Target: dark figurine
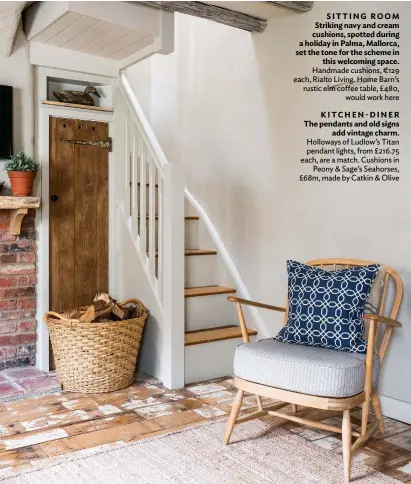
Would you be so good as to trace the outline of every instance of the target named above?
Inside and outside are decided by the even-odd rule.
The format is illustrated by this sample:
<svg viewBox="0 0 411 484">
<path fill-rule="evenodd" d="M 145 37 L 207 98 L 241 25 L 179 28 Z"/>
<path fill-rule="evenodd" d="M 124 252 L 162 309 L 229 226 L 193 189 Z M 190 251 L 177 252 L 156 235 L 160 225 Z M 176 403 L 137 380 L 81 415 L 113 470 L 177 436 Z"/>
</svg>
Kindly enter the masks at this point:
<svg viewBox="0 0 411 484">
<path fill-rule="evenodd" d="M 92 85 L 85 87 L 84 92 L 78 91 L 54 91 L 53 94 L 60 102 L 67 103 L 94 106 L 94 100 L 91 95 L 92 94 L 100 98 L 101 97 L 97 91 L 96 87 Z"/>
</svg>

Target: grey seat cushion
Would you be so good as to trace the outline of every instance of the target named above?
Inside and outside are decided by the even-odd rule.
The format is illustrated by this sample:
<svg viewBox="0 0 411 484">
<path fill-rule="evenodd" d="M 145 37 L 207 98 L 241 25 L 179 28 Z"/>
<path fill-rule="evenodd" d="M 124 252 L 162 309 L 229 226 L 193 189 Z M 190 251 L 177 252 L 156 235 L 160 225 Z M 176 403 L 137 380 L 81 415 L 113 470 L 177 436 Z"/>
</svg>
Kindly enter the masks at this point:
<svg viewBox="0 0 411 484">
<path fill-rule="evenodd" d="M 362 392 L 364 388 L 365 368 L 365 354 L 351 353 L 324 348 L 299 345 L 279 342 L 272 339 L 265 339 L 255 343 L 241 344 L 236 349 L 234 359 L 234 374 L 243 379 L 268 386 L 310 395 L 333 397 L 348 397 Z M 380 365 L 379 358 L 375 354 L 373 368 L 373 386 L 378 382 Z"/>
</svg>

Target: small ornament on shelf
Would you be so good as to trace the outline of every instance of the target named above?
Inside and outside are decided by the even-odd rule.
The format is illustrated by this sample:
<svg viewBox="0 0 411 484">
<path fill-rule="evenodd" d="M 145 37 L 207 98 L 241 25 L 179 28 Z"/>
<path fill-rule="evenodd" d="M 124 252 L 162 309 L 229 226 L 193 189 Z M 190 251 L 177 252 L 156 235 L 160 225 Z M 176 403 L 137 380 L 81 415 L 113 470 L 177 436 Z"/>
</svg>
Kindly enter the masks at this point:
<svg viewBox="0 0 411 484">
<path fill-rule="evenodd" d="M 68 91 L 54 91 L 53 93 L 57 100 L 64 103 L 84 105 L 93 106 L 95 105 L 93 97 L 90 95 L 92 94 L 100 98 L 101 97 L 97 90 L 95 86 L 90 85 L 85 88 L 84 92 L 78 91 L 66 90 Z"/>
</svg>

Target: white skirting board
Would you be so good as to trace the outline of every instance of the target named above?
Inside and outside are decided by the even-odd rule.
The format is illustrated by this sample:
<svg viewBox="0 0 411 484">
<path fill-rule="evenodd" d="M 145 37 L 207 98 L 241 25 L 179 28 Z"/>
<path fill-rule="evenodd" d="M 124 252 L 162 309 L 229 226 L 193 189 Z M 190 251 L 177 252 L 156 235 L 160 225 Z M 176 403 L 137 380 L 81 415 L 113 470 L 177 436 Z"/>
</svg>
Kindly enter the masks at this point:
<svg viewBox="0 0 411 484">
<path fill-rule="evenodd" d="M 406 402 L 389 397 L 380 395 L 380 399 L 382 408 L 382 412 L 384 416 L 406 423 L 411 424 L 411 402 Z"/>
</svg>

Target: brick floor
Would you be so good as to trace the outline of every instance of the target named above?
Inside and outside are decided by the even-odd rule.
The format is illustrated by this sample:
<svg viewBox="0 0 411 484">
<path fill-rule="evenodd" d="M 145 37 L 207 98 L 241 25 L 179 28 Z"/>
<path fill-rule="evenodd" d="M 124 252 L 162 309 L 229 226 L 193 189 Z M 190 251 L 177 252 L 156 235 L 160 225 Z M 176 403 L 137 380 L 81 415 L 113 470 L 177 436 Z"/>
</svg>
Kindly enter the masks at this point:
<svg viewBox="0 0 411 484">
<path fill-rule="evenodd" d="M 32 366 L 25 366 L 23 367 L 13 368 L 0 371 L 0 402 L 12 399 L 23 398 L 32 395 L 55 390 L 57 391 L 61 389 L 61 387 L 55 376 L 55 372 L 45 373 Z"/>
<path fill-rule="evenodd" d="M 23 390 L 19 387 L 8 381 L 3 381 L 0 385 L 0 395 L 3 397 L 9 397 L 18 395 L 23 393 Z"/>
</svg>

